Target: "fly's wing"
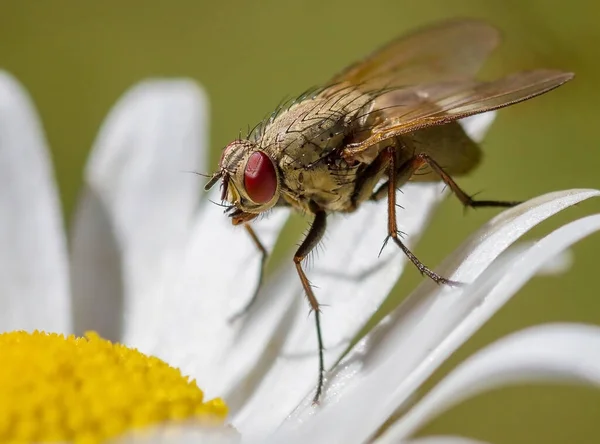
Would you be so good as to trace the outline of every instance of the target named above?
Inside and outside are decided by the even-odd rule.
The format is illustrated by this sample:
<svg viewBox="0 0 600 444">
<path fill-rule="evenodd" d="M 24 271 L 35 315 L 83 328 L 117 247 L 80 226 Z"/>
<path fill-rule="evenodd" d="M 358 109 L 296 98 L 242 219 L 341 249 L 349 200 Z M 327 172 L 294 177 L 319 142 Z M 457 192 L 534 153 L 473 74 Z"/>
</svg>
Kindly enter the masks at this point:
<svg viewBox="0 0 600 444">
<path fill-rule="evenodd" d="M 370 147 L 384 140 L 430 127 L 445 124 L 472 115 L 497 109 L 529 99 L 549 91 L 563 84 L 572 78 L 574 74 L 553 70 L 537 70 L 515 74 L 490 82 L 481 82 L 471 81 L 421 85 L 389 92 L 376 99 L 368 120 L 364 125 L 355 132 L 354 138 L 344 150 L 343 155 L 348 158 L 355 158 Z M 457 162 L 461 159 L 457 155 Z"/>
<path fill-rule="evenodd" d="M 572 78 L 573 74 L 551 70 L 542 70 L 518 73 L 493 82 L 478 82 L 473 79 L 500 39 L 498 31 L 486 23 L 475 20 L 455 20 L 424 28 L 394 41 L 336 75 L 321 93 L 325 96 L 336 96 L 352 87 L 372 98 L 358 114 L 349 144 L 342 153 L 347 158 L 371 160 L 376 156 L 379 142 L 397 136 L 410 134 L 416 144 L 446 167 L 449 173 L 465 173 L 475 165 L 480 157 L 479 149 L 456 124 L 440 129 L 424 130 L 452 122 L 464 117 L 496 109 L 526 100 L 556 88 Z"/>
<path fill-rule="evenodd" d="M 444 22 L 424 28 L 396 39 L 364 59 L 350 66 L 335 76 L 328 84 L 333 86 L 343 84 L 362 85 L 367 89 L 386 88 L 437 82 L 459 81 L 473 78 L 500 40 L 499 32 L 489 24 L 475 20 L 464 19 Z"/>
</svg>

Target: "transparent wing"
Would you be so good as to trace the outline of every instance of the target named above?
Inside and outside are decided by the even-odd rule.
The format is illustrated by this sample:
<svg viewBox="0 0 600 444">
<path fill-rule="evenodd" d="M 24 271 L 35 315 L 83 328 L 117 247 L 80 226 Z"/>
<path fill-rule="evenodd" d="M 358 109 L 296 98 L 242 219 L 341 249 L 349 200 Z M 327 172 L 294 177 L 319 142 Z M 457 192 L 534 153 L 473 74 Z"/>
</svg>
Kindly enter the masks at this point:
<svg viewBox="0 0 600 444">
<path fill-rule="evenodd" d="M 364 59 L 350 66 L 333 78 L 328 85 L 347 83 L 354 84 L 368 84 L 370 88 L 385 87 L 393 87 L 426 83 L 464 80 L 473 78 L 500 40 L 499 32 L 489 24 L 480 21 L 466 19 L 445 22 L 424 28 L 396 39 Z"/>
<path fill-rule="evenodd" d="M 473 81 L 420 85 L 391 92 L 383 95 L 376 100 L 367 123 L 356 131 L 354 138 L 345 151 L 345 155 L 350 157 L 385 139 L 421 129 L 454 121 L 468 116 L 493 110 L 526 100 L 549 91 L 563 84 L 572 78 L 574 74 L 553 70 L 536 70 L 511 75 L 492 82 L 479 82 Z"/>
</svg>

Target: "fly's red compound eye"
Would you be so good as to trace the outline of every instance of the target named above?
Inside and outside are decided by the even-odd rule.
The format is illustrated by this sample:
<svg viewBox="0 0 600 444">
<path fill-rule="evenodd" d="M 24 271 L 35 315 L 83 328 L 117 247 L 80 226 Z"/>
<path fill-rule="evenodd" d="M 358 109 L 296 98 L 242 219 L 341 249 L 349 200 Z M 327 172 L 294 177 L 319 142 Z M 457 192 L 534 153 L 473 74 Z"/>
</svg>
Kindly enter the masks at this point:
<svg viewBox="0 0 600 444">
<path fill-rule="evenodd" d="M 264 153 L 260 151 L 255 151 L 249 158 L 244 171 L 244 186 L 249 198 L 255 203 L 262 204 L 270 201 L 273 197 L 277 188 L 277 177 L 274 165 L 270 158 Z"/>
</svg>

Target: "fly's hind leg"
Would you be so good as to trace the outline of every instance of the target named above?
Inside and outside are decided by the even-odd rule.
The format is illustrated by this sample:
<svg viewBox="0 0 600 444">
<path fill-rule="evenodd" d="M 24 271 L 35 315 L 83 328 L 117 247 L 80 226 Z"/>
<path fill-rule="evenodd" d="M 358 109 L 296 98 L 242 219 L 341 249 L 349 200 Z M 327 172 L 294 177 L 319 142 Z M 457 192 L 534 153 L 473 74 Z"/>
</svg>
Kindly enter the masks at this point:
<svg viewBox="0 0 600 444">
<path fill-rule="evenodd" d="M 268 259 L 268 252 L 256 234 L 253 228 L 248 224 L 244 224 L 244 227 L 248 233 L 253 243 L 259 251 L 261 255 L 261 261 L 259 271 L 259 278 L 253 294 L 251 298 L 242 309 L 229 318 L 229 322 L 233 322 L 245 315 L 256 301 L 263 283 L 267 259 Z"/>
<path fill-rule="evenodd" d="M 443 169 L 435 160 L 425 153 L 420 153 L 409 160 L 395 173 L 394 178 L 396 187 L 400 187 L 409 180 L 412 175 L 425 165 L 429 165 L 432 169 L 451 190 L 465 207 L 475 208 L 488 207 L 512 207 L 522 203 L 517 201 L 478 200 L 474 199 L 461 189 L 458 185 Z M 386 182 L 375 191 L 370 198 L 373 200 L 379 200 L 388 195 L 387 189 L 388 187 L 388 182 Z"/>
<path fill-rule="evenodd" d="M 425 163 L 429 165 L 440 177 L 445 184 L 449 187 L 465 207 L 477 208 L 478 207 L 512 207 L 522 203 L 515 201 L 478 200 L 475 200 L 461 189 L 456 183 L 442 168 L 435 160 L 425 153 L 422 153 L 416 156 L 416 161 L 422 164 Z"/>
</svg>

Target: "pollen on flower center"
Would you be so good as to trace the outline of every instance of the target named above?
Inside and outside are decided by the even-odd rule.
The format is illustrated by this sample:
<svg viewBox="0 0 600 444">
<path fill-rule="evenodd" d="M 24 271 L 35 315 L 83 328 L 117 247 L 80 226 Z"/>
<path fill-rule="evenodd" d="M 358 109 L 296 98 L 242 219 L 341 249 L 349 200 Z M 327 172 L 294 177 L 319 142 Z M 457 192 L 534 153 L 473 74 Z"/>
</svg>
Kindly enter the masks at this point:
<svg viewBox="0 0 600 444">
<path fill-rule="evenodd" d="M 133 349 L 101 339 L 96 333 L 87 333 L 84 338 L 39 332 L 20 332 L 0 333 L 0 442 L 64 441 L 87 442 L 98 442 L 130 430 L 170 420 L 196 420 L 210 425 L 223 423 L 228 409 L 220 398 L 203 403 L 203 394 L 196 384 L 160 359 L 147 356 Z"/>
</svg>

